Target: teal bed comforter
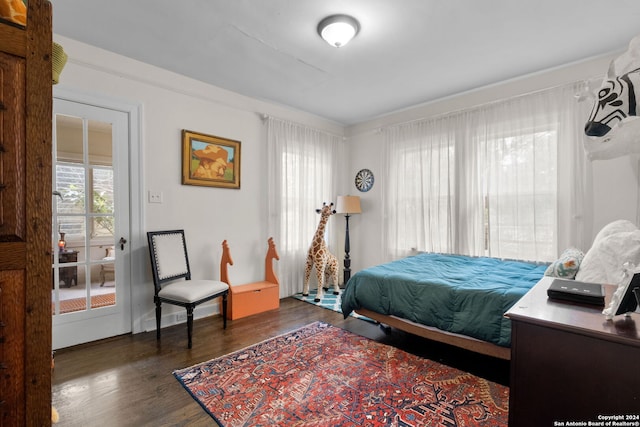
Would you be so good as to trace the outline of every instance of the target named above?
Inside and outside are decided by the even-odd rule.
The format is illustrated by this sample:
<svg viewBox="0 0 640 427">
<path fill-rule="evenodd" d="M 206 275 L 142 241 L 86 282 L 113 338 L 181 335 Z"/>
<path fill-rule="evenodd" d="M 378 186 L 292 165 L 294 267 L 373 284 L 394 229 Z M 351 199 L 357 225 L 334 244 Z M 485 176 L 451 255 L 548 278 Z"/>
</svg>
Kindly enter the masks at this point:
<svg viewBox="0 0 640 427">
<path fill-rule="evenodd" d="M 424 253 L 373 267 L 357 272 L 348 282 L 342 296 L 342 312 L 346 318 L 352 311 L 363 308 L 382 314 L 395 316 L 450 332 L 461 334 L 506 347 L 510 346 L 511 334 L 510 321 L 502 315 L 544 276 L 546 265 L 516 261 L 506 261 L 494 258 Z"/>
</svg>

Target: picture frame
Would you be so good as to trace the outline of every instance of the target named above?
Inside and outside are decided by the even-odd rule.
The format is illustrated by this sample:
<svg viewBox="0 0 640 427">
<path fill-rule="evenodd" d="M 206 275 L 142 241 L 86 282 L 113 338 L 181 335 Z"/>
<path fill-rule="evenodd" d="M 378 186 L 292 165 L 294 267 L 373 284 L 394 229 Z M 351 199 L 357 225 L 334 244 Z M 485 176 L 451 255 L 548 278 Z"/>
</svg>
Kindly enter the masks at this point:
<svg viewBox="0 0 640 427">
<path fill-rule="evenodd" d="M 182 184 L 236 189 L 240 189 L 241 165 L 241 142 L 236 140 L 191 131 L 183 129 L 182 134 Z"/>
<path fill-rule="evenodd" d="M 637 311 L 640 301 L 640 267 L 627 268 L 625 265 L 624 270 L 624 275 L 613 294 L 609 303 L 608 307 L 603 310 L 603 314 L 606 316 L 607 320 L 611 320 L 614 316 L 619 315 L 629 316 L 629 313 Z"/>
</svg>

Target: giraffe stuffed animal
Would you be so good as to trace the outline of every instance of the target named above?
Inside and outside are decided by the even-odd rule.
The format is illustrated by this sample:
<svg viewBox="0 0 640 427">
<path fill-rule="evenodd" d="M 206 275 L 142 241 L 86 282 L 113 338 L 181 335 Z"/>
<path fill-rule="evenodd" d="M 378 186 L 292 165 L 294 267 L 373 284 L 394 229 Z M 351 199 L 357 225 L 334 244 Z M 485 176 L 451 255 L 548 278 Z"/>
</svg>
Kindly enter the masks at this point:
<svg viewBox="0 0 640 427">
<path fill-rule="evenodd" d="M 324 235 L 327 222 L 330 216 L 336 213 L 333 208 L 333 203 L 327 204 L 323 202 L 323 208 L 315 210 L 322 215 L 307 256 L 303 292 L 304 297 L 309 295 L 309 280 L 312 268 L 315 264 L 316 275 L 318 283 L 317 295 L 314 301 L 319 302 L 322 298 L 325 285 L 328 287 L 329 278 L 332 278 L 335 296 L 339 294 L 338 275 L 338 262 L 336 257 L 329 252 L 324 239 Z"/>
</svg>

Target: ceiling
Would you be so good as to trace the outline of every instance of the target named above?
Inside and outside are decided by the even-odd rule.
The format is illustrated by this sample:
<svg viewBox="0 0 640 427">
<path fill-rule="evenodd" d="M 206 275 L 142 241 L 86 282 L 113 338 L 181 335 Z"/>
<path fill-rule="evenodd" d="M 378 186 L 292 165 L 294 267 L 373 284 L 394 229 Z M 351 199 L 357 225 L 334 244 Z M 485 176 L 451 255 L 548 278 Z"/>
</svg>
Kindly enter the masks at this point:
<svg viewBox="0 0 640 427">
<path fill-rule="evenodd" d="M 55 33 L 169 70 L 247 96 L 295 108 L 346 125 L 359 123 L 396 111 L 513 78 L 625 49 L 633 36 L 640 34 L 640 0 L 442 0 L 108 0 L 53 0 L 53 28 Z M 355 39 L 342 48 L 331 47 L 318 37 L 316 26 L 322 18 L 335 13 L 350 14 L 360 21 L 361 30 Z"/>
</svg>

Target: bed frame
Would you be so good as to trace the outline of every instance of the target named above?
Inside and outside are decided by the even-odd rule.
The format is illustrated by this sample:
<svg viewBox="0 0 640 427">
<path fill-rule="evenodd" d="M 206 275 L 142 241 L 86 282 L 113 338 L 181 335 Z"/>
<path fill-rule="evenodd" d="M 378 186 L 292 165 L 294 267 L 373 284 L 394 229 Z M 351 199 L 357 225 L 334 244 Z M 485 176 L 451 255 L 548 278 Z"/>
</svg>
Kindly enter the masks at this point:
<svg viewBox="0 0 640 427">
<path fill-rule="evenodd" d="M 431 340 L 440 342 L 458 347 L 478 353 L 506 360 L 511 360 L 511 349 L 463 335 L 444 331 L 436 328 L 416 323 L 399 317 L 380 314 L 363 308 L 355 310 L 360 315 L 365 316 L 378 322 L 382 325 L 387 325 Z"/>
</svg>

